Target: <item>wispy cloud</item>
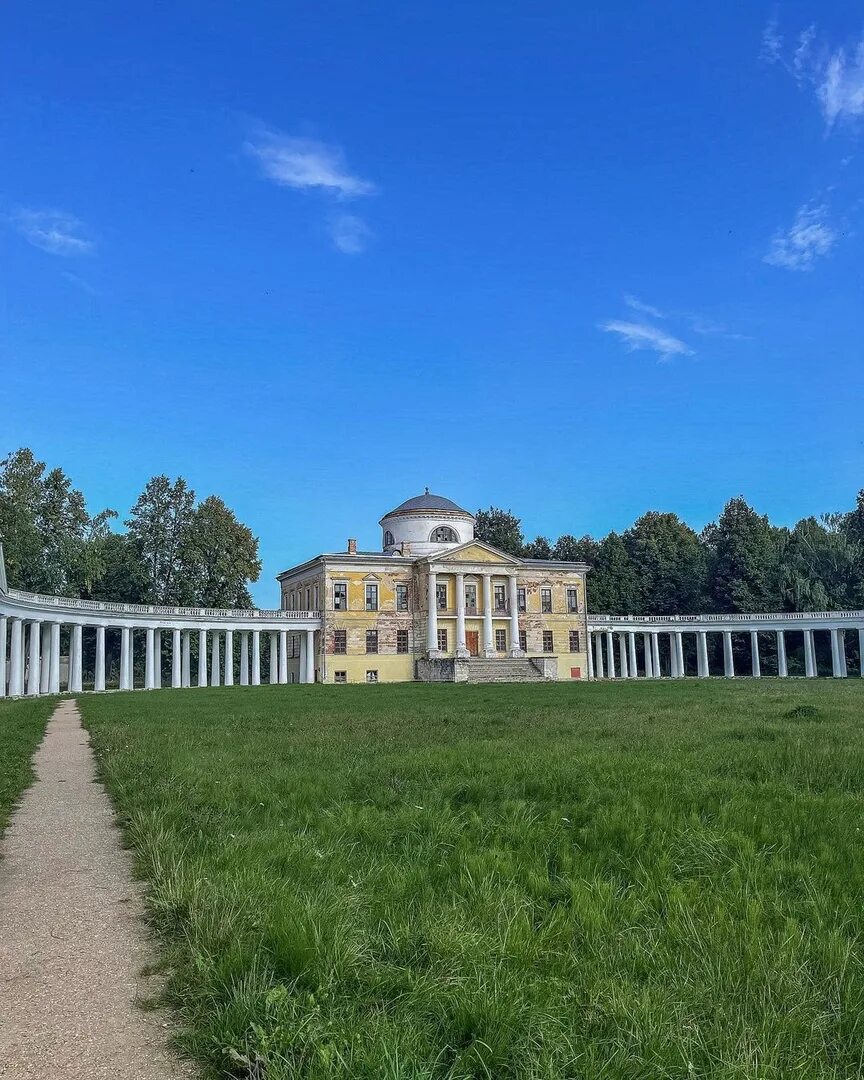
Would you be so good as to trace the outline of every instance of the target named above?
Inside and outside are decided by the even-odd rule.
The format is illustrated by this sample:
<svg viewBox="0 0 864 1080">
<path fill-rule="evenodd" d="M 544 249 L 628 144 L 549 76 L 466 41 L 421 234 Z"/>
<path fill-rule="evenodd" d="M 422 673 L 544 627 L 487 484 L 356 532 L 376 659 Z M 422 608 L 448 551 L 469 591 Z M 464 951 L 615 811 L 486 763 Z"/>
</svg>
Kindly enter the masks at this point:
<svg viewBox="0 0 864 1080">
<path fill-rule="evenodd" d="M 798 209 L 793 225 L 786 231 L 780 232 L 773 238 L 770 248 L 763 261 L 773 266 L 799 271 L 810 270 L 818 258 L 828 255 L 837 240 L 837 233 L 828 222 L 828 211 L 825 205 L 806 204 Z"/>
<path fill-rule="evenodd" d="M 694 333 L 704 336 L 714 336 L 736 340 L 744 340 L 745 335 L 732 331 L 723 324 L 697 313 L 686 313 L 685 317 Z"/>
<path fill-rule="evenodd" d="M 624 299 L 625 304 L 633 310 L 653 318 L 660 319 L 665 318 L 665 315 L 655 307 L 642 301 L 630 294 L 625 294 Z"/>
<path fill-rule="evenodd" d="M 7 219 L 23 238 L 27 240 L 31 245 L 49 253 L 64 256 L 72 256 L 92 253 L 95 248 L 94 241 L 89 238 L 87 229 L 81 221 L 72 215 L 54 210 L 38 210 L 23 208 L 18 208 L 7 215 Z"/>
<path fill-rule="evenodd" d="M 348 168 L 340 148 L 313 139 L 291 136 L 272 130 L 262 129 L 245 144 L 246 152 L 257 159 L 265 177 L 280 185 L 300 190 L 320 190 L 344 200 L 373 194 L 377 189 L 374 184 L 352 173 Z"/>
<path fill-rule="evenodd" d="M 335 247 L 344 254 L 358 254 L 363 252 L 366 248 L 373 235 L 368 225 L 359 217 L 353 214 L 343 213 L 331 218 L 329 225 L 329 231 Z"/>
<path fill-rule="evenodd" d="M 83 278 L 73 273 L 66 271 L 61 271 L 61 277 L 66 281 L 87 294 L 94 297 L 99 295 L 98 290 Z"/>
<path fill-rule="evenodd" d="M 794 46 L 787 50 L 775 16 L 763 30 L 761 58 L 768 63 L 781 65 L 802 86 L 811 88 L 829 129 L 839 123 L 864 117 L 864 36 L 848 46 L 833 46 L 819 41 L 816 24 L 807 27 L 796 35 Z"/>
<path fill-rule="evenodd" d="M 644 349 L 656 352 L 664 360 L 676 355 L 687 356 L 693 355 L 694 351 L 681 340 L 649 324 L 617 320 L 610 320 L 600 325 L 601 330 L 617 334 L 630 350 Z"/>
</svg>

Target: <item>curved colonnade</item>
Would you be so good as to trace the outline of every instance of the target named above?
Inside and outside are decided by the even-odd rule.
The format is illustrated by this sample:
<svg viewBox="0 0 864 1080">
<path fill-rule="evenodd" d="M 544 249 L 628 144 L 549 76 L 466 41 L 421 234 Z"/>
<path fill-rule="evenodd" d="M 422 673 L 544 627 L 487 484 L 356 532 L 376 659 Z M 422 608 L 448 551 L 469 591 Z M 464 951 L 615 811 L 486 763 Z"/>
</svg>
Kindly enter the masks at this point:
<svg viewBox="0 0 864 1080">
<path fill-rule="evenodd" d="M 708 634 L 722 635 L 722 675 L 729 678 L 741 673 L 754 677 L 762 676 L 761 641 L 768 637 L 774 652 L 778 677 L 788 677 L 787 634 L 803 634 L 804 672 L 806 677 L 818 677 L 816 633 L 829 635 L 831 650 L 831 675 L 836 678 L 848 677 L 847 632 L 857 632 L 860 676 L 864 677 L 864 611 L 837 612 L 668 616 L 614 616 L 592 615 L 588 617 L 588 678 L 684 678 L 687 674 L 684 650 L 684 635 L 695 635 L 697 677 L 710 677 Z M 736 672 L 732 635 L 749 635 L 749 670 Z M 661 663 L 660 637 L 668 638 L 668 656 L 663 655 L 666 671 Z"/>
</svg>

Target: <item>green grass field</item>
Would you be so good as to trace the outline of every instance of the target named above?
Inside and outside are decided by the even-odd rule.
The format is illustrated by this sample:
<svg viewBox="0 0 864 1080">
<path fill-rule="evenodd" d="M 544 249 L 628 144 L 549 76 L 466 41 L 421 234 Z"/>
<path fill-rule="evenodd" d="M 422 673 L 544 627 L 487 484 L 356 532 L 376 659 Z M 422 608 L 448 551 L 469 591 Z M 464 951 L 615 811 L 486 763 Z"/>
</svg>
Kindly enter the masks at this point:
<svg viewBox="0 0 864 1080">
<path fill-rule="evenodd" d="M 34 775 L 31 765 L 31 759 L 43 736 L 46 724 L 56 704 L 56 698 L 45 698 L 0 701 L 0 834 L 5 828 L 12 810 L 24 789 L 31 783 Z"/>
<path fill-rule="evenodd" d="M 259 687 L 84 697 L 80 701 L 108 785 L 151 890 L 149 911 L 164 943 L 168 999 L 180 1009 L 182 1044 L 217 1077 L 284 1078 L 518 1078 L 522 1080 L 705 1080 L 851 1078 L 864 1076 L 864 686 L 855 681 L 688 682 L 497 686 Z"/>
</svg>

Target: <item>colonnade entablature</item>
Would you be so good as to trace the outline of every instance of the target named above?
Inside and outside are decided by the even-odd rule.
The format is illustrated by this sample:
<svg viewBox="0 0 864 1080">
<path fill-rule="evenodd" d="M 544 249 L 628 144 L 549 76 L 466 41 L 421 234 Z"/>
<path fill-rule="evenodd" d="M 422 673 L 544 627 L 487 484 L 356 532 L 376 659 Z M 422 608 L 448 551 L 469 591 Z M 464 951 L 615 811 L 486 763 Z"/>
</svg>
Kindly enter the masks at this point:
<svg viewBox="0 0 864 1080">
<path fill-rule="evenodd" d="M 703 678 L 711 675 L 709 660 L 709 635 L 720 635 L 722 642 L 722 671 L 713 672 L 730 678 L 738 674 L 762 677 L 763 645 L 774 649 L 774 667 L 779 677 L 788 677 L 787 635 L 800 635 L 803 643 L 803 673 L 807 678 L 819 675 L 817 640 L 826 639 L 830 643 L 831 676 L 842 679 L 849 675 L 847 633 L 857 633 L 859 675 L 864 676 L 864 611 L 740 613 L 660 616 L 635 616 L 589 615 L 587 653 L 589 678 L 682 678 L 691 673 Z M 689 670 L 684 646 L 686 636 L 695 640 L 695 654 Z M 747 670 L 736 670 L 736 644 L 739 660 L 743 650 Z M 749 649 L 742 649 L 741 634 L 749 638 Z"/>
</svg>

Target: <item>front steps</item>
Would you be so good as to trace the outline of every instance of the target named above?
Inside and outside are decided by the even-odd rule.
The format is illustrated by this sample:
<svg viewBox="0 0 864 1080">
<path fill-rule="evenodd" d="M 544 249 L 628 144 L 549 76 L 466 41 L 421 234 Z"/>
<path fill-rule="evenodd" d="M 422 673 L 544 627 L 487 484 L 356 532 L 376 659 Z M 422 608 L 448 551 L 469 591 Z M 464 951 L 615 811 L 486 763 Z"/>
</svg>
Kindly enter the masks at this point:
<svg viewBox="0 0 864 1080">
<path fill-rule="evenodd" d="M 419 659 L 415 666 L 416 680 L 430 682 L 506 683 L 519 682 L 543 682 L 557 680 L 557 660 L 553 657 L 487 658 L 460 658 Z"/>
</svg>

